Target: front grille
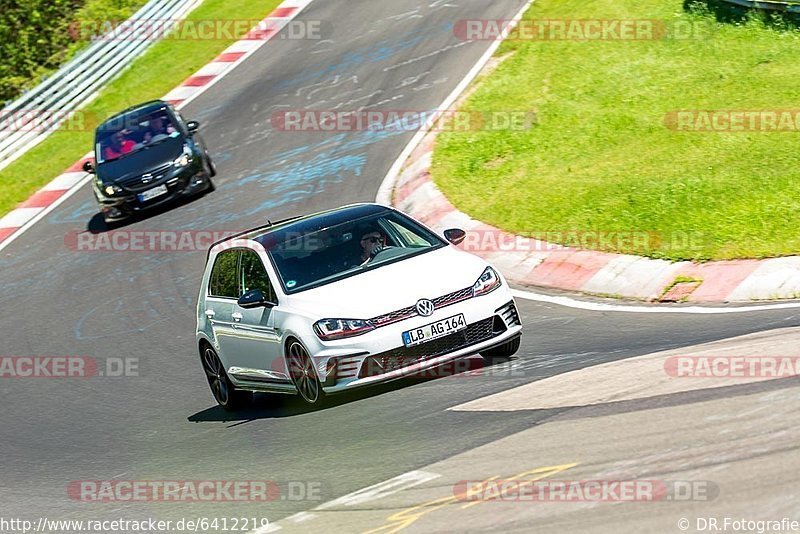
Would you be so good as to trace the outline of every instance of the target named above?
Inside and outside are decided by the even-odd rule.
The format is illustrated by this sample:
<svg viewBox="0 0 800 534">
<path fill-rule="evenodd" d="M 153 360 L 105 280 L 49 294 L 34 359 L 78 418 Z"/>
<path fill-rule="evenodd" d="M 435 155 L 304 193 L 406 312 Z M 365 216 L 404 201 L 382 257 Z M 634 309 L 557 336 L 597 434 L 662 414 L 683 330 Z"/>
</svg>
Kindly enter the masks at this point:
<svg viewBox="0 0 800 534">
<path fill-rule="evenodd" d="M 134 192 L 142 191 L 152 187 L 164 178 L 171 164 L 169 164 L 149 172 L 152 176 L 145 185 L 142 181 L 142 175 L 138 174 L 119 181 L 119 185 L 127 190 Z"/>
<path fill-rule="evenodd" d="M 375 317 L 369 320 L 374 326 L 379 327 L 410 318 L 418 315 L 415 304 L 383 315 Z M 439 309 L 473 297 L 473 290 L 471 286 L 470 287 L 458 290 L 448 294 L 431 299 L 435 309 Z"/>
<path fill-rule="evenodd" d="M 502 333 L 507 329 L 497 315 L 469 325 L 461 331 L 418 345 L 410 347 L 400 347 L 365 358 L 359 373 L 359 378 L 376 376 L 400 369 L 404 367 L 450 353 L 463 348 L 482 342 Z"/>
</svg>

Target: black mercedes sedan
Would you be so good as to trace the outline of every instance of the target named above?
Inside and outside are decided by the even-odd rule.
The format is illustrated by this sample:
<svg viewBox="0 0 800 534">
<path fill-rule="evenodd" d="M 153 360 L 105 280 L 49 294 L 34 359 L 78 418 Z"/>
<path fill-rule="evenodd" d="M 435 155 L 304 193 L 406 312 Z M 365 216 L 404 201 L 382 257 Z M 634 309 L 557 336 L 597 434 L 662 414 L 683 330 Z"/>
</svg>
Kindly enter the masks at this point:
<svg viewBox="0 0 800 534">
<path fill-rule="evenodd" d="M 213 190 L 212 178 L 216 173 L 215 167 L 198 132 L 199 122 L 185 121 L 172 105 L 159 99 L 131 107 L 105 121 L 97 127 L 95 135 L 95 163 L 86 162 L 83 167 L 84 171 L 95 174 L 93 191 L 106 222 L 110 223 L 127 218 L 135 213 L 160 205 L 180 197 Z"/>
</svg>

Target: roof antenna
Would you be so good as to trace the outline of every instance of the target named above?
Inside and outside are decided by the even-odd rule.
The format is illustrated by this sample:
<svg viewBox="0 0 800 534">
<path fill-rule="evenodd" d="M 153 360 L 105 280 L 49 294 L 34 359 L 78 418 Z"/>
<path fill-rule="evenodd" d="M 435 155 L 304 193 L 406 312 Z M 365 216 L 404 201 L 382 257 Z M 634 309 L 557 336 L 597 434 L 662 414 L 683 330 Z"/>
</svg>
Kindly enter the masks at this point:
<svg viewBox="0 0 800 534">
<path fill-rule="evenodd" d="M 273 224 L 271 222 L 268 218 L 268 221 L 267 221 L 270 226 Z"/>
</svg>

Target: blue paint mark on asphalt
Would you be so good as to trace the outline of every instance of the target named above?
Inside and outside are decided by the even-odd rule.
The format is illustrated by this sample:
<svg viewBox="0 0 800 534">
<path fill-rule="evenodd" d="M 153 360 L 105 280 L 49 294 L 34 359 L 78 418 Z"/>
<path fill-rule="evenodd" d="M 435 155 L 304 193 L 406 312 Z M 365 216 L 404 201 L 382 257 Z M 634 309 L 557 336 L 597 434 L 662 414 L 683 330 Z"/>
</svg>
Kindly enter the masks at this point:
<svg viewBox="0 0 800 534">
<path fill-rule="evenodd" d="M 335 74 L 341 75 L 354 67 L 363 66 L 364 64 L 382 61 L 390 58 L 400 52 L 414 47 L 428 39 L 430 34 L 417 31 L 401 34 L 398 40 L 385 40 L 371 45 L 358 48 L 343 55 L 339 62 L 329 64 L 322 68 L 314 71 L 309 71 L 296 77 L 282 80 L 275 85 L 276 90 L 283 91 L 326 75 Z"/>
</svg>

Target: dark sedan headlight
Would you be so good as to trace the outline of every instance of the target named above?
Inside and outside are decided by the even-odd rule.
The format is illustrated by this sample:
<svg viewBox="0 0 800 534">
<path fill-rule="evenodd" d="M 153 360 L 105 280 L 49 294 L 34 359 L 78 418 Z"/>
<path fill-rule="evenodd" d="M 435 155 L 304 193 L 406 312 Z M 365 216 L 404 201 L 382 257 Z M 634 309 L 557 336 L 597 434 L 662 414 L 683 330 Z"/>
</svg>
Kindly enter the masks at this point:
<svg viewBox="0 0 800 534">
<path fill-rule="evenodd" d="M 192 159 L 192 154 L 190 148 L 184 145 L 184 153 L 173 161 L 173 167 L 178 168 L 182 168 L 187 166 L 191 163 Z"/>
<path fill-rule="evenodd" d="M 487 267 L 473 286 L 473 295 L 475 297 L 487 294 L 496 289 L 502 284 L 499 276 L 493 268 Z"/>
<path fill-rule="evenodd" d="M 321 340 L 327 341 L 346 338 L 361 335 L 376 328 L 369 321 L 357 319 L 323 319 L 313 324 L 314 331 Z"/>
<path fill-rule="evenodd" d="M 112 184 L 108 184 L 99 179 L 95 179 L 95 184 L 96 188 L 104 195 L 107 197 L 112 197 L 120 194 L 124 192 L 122 188 L 116 185 Z"/>
</svg>

